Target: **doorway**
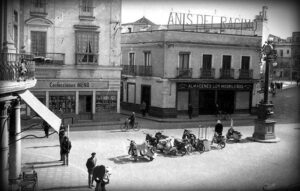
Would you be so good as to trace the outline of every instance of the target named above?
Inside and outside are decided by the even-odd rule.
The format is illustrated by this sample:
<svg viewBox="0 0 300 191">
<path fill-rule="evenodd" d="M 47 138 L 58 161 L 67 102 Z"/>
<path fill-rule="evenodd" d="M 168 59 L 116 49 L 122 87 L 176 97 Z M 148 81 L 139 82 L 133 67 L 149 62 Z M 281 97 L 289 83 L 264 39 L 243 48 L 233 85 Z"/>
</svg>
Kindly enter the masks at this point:
<svg viewBox="0 0 300 191">
<path fill-rule="evenodd" d="M 79 111 L 80 119 L 83 120 L 91 120 L 92 118 L 92 92 L 80 92 L 79 99 Z"/>
<path fill-rule="evenodd" d="M 146 110 L 147 114 L 149 112 L 149 108 L 151 104 L 151 86 L 149 85 L 141 85 L 141 104 L 144 101 L 146 104 Z"/>
<path fill-rule="evenodd" d="M 234 112 L 234 107 L 235 91 L 224 90 L 222 91 L 218 91 L 217 96 L 217 102 L 219 106 L 220 110 L 231 114 Z"/>
<path fill-rule="evenodd" d="M 213 90 L 200 90 L 199 93 L 199 114 L 207 115 L 210 114 L 214 114 L 215 112 L 215 91 Z"/>
</svg>

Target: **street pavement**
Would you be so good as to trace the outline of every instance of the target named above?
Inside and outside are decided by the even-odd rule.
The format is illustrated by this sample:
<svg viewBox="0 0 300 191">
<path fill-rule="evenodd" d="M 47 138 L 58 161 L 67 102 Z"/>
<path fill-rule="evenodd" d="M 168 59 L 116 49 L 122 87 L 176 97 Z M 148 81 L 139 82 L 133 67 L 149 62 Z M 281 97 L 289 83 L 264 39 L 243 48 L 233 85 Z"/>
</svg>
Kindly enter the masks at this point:
<svg viewBox="0 0 300 191">
<path fill-rule="evenodd" d="M 92 152 L 97 152 L 98 165 L 102 164 L 112 168 L 111 182 L 107 186 L 107 190 L 225 190 L 262 190 L 267 184 L 271 189 L 292 187 L 295 183 L 299 186 L 300 175 L 299 170 L 299 135 L 300 131 L 298 102 L 299 88 L 289 88 L 277 93 L 272 99 L 275 105 L 276 129 L 276 135 L 281 141 L 277 143 L 264 143 L 254 142 L 250 139 L 254 131 L 253 122 L 253 116 L 233 116 L 235 129 L 243 133 L 243 140 L 239 143 L 228 142 L 222 150 L 213 145 L 211 151 L 200 154 L 195 152 L 183 157 L 172 157 L 159 154 L 155 160 L 151 162 L 141 158 L 138 162 L 133 162 L 127 154 L 129 143 L 128 139 L 132 139 L 139 143 L 144 142 L 146 132 L 154 134 L 159 129 L 164 129 L 164 134 L 180 138 L 184 128 L 190 129 L 198 136 L 205 138 L 198 127 L 210 127 L 206 138 L 210 140 L 212 136 L 212 131 L 215 121 L 213 117 L 209 120 L 203 120 L 196 118 L 191 121 L 185 116 L 181 116 L 172 122 L 155 120 L 141 117 L 137 119 L 142 128 L 139 132 L 130 131 L 122 133 L 119 129 L 119 123 L 110 123 L 90 126 L 70 127 L 70 136 L 72 147 L 69 166 L 63 166 L 59 159 L 59 146 L 58 135 L 54 133 L 48 138 L 43 138 L 44 132 L 38 129 L 23 132 L 22 136 L 33 135 L 22 140 L 22 163 L 23 171 L 30 171 L 34 169 L 38 174 L 38 190 L 92 190 L 88 187 L 85 163 Z M 229 120 L 224 122 L 224 129 L 223 134 L 227 132 L 230 124 Z"/>
</svg>

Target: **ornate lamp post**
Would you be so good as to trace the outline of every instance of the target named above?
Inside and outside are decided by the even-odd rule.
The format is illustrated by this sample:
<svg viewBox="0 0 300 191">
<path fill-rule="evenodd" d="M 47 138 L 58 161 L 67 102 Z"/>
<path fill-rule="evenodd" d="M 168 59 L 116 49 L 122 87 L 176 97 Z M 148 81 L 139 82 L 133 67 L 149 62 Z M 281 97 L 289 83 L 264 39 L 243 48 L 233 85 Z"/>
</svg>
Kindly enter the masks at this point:
<svg viewBox="0 0 300 191">
<path fill-rule="evenodd" d="M 270 69 L 269 64 L 272 63 L 277 63 L 275 62 L 277 55 L 276 50 L 274 50 L 273 42 L 270 38 L 263 46 L 261 52 L 265 61 L 265 69 L 264 90 L 264 97 L 263 102 L 261 102 L 258 106 L 257 119 L 255 119 L 255 128 L 253 136 L 254 141 L 265 142 L 277 142 L 281 139 L 275 137 L 275 124 L 277 122 L 270 118 L 273 114 L 273 104 L 269 102 L 268 98 L 269 84 L 269 72 L 270 74 L 269 67 Z"/>
</svg>

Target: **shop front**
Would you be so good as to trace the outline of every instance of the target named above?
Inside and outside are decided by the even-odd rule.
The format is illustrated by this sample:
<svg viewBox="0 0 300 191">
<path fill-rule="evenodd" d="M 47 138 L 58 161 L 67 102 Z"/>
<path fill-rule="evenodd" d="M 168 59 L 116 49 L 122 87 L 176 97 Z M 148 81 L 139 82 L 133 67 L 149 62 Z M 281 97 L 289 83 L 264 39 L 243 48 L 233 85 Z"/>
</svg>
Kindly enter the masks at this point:
<svg viewBox="0 0 300 191">
<path fill-rule="evenodd" d="M 236 113 L 250 113 L 252 106 L 252 99 L 253 83 L 231 82 L 225 83 L 227 82 L 177 82 L 177 110 L 179 113 L 182 112 L 187 111 L 188 105 L 190 102 L 193 107 L 193 115 L 210 115 L 216 113 L 216 106 L 217 104 L 220 110 L 231 114 Z"/>
<path fill-rule="evenodd" d="M 79 80 L 39 80 L 36 86 L 31 90 L 34 95 L 52 111 L 64 119 L 68 118 L 73 120 L 74 122 L 82 120 L 92 120 L 97 121 L 110 120 L 110 116 L 112 119 L 116 113 L 119 112 L 118 101 L 119 90 L 113 87 L 109 87 L 109 81 L 98 81 L 91 79 L 81 79 Z M 32 111 L 27 108 L 27 115 L 32 115 Z"/>
</svg>

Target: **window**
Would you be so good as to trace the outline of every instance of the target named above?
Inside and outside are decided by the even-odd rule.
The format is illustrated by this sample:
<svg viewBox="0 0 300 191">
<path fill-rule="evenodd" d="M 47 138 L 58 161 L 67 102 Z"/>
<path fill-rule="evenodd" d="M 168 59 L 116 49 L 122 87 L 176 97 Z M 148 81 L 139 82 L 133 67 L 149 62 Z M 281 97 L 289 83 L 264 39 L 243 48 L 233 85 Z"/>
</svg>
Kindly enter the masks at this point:
<svg viewBox="0 0 300 191">
<path fill-rule="evenodd" d="M 283 50 L 281 48 L 280 53 L 281 58 L 283 55 Z"/>
<path fill-rule="evenodd" d="M 104 112 L 116 112 L 117 110 L 117 92 L 115 91 L 108 91 L 110 92 L 104 91 L 97 91 L 96 94 L 96 111 L 97 113 Z"/>
<path fill-rule="evenodd" d="M 133 66 L 134 64 L 135 66 L 135 61 L 134 63 L 135 59 L 134 61 L 135 57 L 135 53 L 129 53 L 129 65 Z"/>
<path fill-rule="evenodd" d="M 151 66 L 150 58 L 151 54 L 151 52 L 149 51 L 145 51 L 144 54 L 144 66 Z"/>
<path fill-rule="evenodd" d="M 231 56 L 227 55 L 224 55 L 223 57 L 223 61 L 222 68 L 227 70 L 231 69 Z"/>
<path fill-rule="evenodd" d="M 189 67 L 189 61 L 190 53 L 179 53 L 179 69 L 188 69 Z"/>
<path fill-rule="evenodd" d="M 17 50 L 18 48 L 18 12 L 16 11 L 14 11 L 14 22 L 13 27 L 14 39 L 14 43 Z"/>
<path fill-rule="evenodd" d="M 77 64 L 97 64 L 98 56 L 99 37 L 98 32 L 90 31 L 76 31 L 76 58 Z"/>
<path fill-rule="evenodd" d="M 93 1 L 91 0 L 81 0 L 80 12 L 80 16 L 84 16 L 93 17 L 93 9 L 94 9 L 93 5 Z"/>
<path fill-rule="evenodd" d="M 75 92 L 67 92 L 69 93 L 64 92 L 64 94 L 70 94 L 68 95 L 60 95 L 59 96 L 60 92 L 51 92 L 52 95 L 49 96 L 49 109 L 54 112 L 57 113 L 75 113 Z M 56 94 L 58 95 L 53 95 Z"/>
<path fill-rule="evenodd" d="M 203 55 L 203 69 L 211 69 L 212 67 L 212 55 Z"/>
<path fill-rule="evenodd" d="M 286 52 L 287 52 L 288 55 L 289 53 L 289 49 L 288 48 Z"/>
<path fill-rule="evenodd" d="M 248 56 L 242 56 L 242 60 L 241 67 L 242 70 L 249 70 L 250 66 L 250 57 Z"/>
<path fill-rule="evenodd" d="M 45 56 L 46 50 L 46 32 L 35 31 L 31 31 L 31 53 L 35 55 L 36 56 Z"/>
<path fill-rule="evenodd" d="M 31 3 L 32 1 L 31 9 L 31 13 L 46 13 L 46 0 L 32 0 Z"/>
</svg>

